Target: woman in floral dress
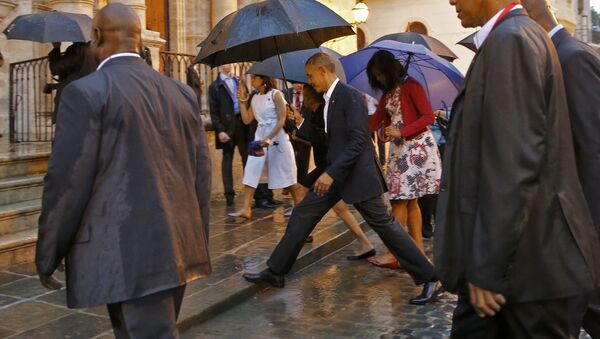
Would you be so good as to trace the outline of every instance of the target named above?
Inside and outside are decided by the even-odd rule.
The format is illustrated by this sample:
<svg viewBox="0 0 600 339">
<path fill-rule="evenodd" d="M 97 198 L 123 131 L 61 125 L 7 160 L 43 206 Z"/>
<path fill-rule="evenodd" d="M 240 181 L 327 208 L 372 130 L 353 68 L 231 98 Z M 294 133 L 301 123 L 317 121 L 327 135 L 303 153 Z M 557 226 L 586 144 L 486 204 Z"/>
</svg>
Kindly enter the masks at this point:
<svg viewBox="0 0 600 339">
<path fill-rule="evenodd" d="M 386 175 L 392 212 L 401 224 L 406 226 L 411 236 L 423 251 L 422 218 L 417 199 L 423 196 L 438 193 L 441 174 L 441 162 L 434 136 L 428 127 L 435 119 L 430 103 L 421 85 L 415 80 L 407 76 L 404 66 L 388 51 L 377 51 L 369 62 L 367 72 L 371 86 L 376 89 L 381 90 L 384 94 L 375 113 L 370 119 L 370 126 L 373 131 L 378 130 L 383 133 L 390 146 Z M 391 268 L 400 268 L 398 261 L 388 252 L 383 256 L 369 259 L 371 263 L 377 266 Z"/>
</svg>

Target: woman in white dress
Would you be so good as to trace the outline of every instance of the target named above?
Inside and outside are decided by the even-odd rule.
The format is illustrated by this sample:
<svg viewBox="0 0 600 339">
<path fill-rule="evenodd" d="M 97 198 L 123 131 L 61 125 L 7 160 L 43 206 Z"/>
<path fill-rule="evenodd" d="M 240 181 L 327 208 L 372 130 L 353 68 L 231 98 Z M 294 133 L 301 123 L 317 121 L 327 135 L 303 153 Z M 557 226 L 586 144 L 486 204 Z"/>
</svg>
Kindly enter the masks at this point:
<svg viewBox="0 0 600 339">
<path fill-rule="evenodd" d="M 283 189 L 288 188 L 296 204 L 300 196 L 297 187 L 297 173 L 293 148 L 287 133 L 283 129 L 286 118 L 286 103 L 283 93 L 273 88 L 271 78 L 253 74 L 251 86 L 259 92 L 251 97 L 243 83 L 238 86 L 238 99 L 241 103 L 240 108 L 242 120 L 245 124 L 249 124 L 255 119 L 258 124 L 254 140 L 259 141 L 264 149 L 264 156 L 249 156 L 245 167 L 243 183 L 245 187 L 244 208 L 238 212 L 229 214 L 231 216 L 250 219 L 252 214 L 251 205 L 256 188 L 259 183 L 267 181 L 269 189 Z M 245 104 L 251 100 L 249 109 Z"/>
</svg>

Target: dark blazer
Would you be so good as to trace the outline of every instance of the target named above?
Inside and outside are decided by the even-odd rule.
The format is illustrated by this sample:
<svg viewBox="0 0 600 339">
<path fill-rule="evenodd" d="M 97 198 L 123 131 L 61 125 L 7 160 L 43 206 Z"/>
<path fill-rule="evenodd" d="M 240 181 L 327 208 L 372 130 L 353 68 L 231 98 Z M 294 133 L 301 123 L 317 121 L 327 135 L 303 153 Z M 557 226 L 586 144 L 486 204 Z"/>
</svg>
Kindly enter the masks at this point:
<svg viewBox="0 0 600 339">
<path fill-rule="evenodd" d="M 312 143 L 314 155 L 314 163 L 317 168 L 322 167 L 324 169 L 327 165 L 327 140 L 325 132 L 324 115 L 323 111 L 324 107 L 320 106 L 316 112 L 312 112 L 306 116 L 304 121 L 297 132 L 297 136 Z"/>
<path fill-rule="evenodd" d="M 575 153 L 580 180 L 597 229 L 600 231 L 600 102 L 600 57 L 591 47 L 571 36 L 566 29 L 562 29 L 553 36 L 552 40 L 557 50 L 563 73 L 575 145 Z"/>
<path fill-rule="evenodd" d="M 235 118 L 236 120 L 232 95 L 237 95 L 237 93 L 232 93 L 226 84 L 221 78 L 219 73 L 216 80 L 209 86 L 209 107 L 212 124 L 215 131 L 216 149 L 223 149 L 224 144 L 219 141 L 218 134 L 221 132 L 226 132 L 232 139 L 234 135 L 236 126 Z"/>
<path fill-rule="evenodd" d="M 515 10 L 505 17 L 491 33 L 476 55 L 465 80 L 464 87 L 454 103 L 449 137 L 446 147 L 436 221 L 434 256 L 439 275 L 447 289 L 453 292 L 465 292 L 467 281 L 485 289 L 504 294 L 511 303 L 560 298 L 576 295 L 592 290 L 599 285 L 600 253 L 598 234 L 594 229 L 577 176 L 571 131 L 561 70 L 557 55 L 546 32 L 526 15 L 525 10 Z"/>
<path fill-rule="evenodd" d="M 51 275 L 65 256 L 67 271 L 67 302 L 70 307 L 86 307 L 129 300 L 182 285 L 191 280 L 208 275 L 211 270 L 207 243 L 211 184 L 209 151 L 195 94 L 189 87 L 157 73 L 140 58 L 122 57 L 108 61 L 102 69 L 67 86 L 63 93 L 55 140 L 44 185 L 36 258 L 37 269 L 41 273 Z"/>
<path fill-rule="evenodd" d="M 369 119 L 367 107 L 364 97 L 359 91 L 339 81 L 330 98 L 327 117 L 327 133 L 321 137 L 326 138 L 327 152 L 327 172 L 334 180 L 334 186 L 338 191 L 345 202 L 351 204 L 366 201 L 384 193 L 387 189 L 381 169 L 378 164 L 368 125 Z"/>
</svg>

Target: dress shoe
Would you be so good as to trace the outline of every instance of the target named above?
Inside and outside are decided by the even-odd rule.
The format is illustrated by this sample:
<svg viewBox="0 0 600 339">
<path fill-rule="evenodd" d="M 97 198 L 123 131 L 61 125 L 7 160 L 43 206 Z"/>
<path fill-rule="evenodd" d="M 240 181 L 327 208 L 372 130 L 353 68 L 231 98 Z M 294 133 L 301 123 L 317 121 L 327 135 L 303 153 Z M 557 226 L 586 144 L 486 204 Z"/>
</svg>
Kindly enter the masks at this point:
<svg viewBox="0 0 600 339">
<path fill-rule="evenodd" d="M 269 209 L 273 209 L 277 207 L 277 206 L 266 200 L 259 200 L 261 201 L 256 201 L 254 205 L 254 208 L 260 208 Z"/>
<path fill-rule="evenodd" d="M 424 284 L 423 290 L 421 294 L 415 298 L 412 299 L 408 302 L 413 305 L 424 305 L 431 302 L 436 301 L 439 297 L 444 291 L 444 290 L 439 281 L 429 282 Z"/>
<path fill-rule="evenodd" d="M 376 251 L 375 249 L 371 249 L 371 250 L 359 255 L 355 255 L 347 256 L 347 260 L 353 261 L 365 259 L 376 255 Z"/>
<path fill-rule="evenodd" d="M 274 287 L 279 288 L 284 288 L 284 276 L 276 274 L 269 269 L 266 269 L 258 273 L 245 273 L 243 276 L 246 281 L 253 283 L 263 283 L 261 282 L 267 283 Z"/>
<path fill-rule="evenodd" d="M 272 198 L 267 200 L 269 201 L 268 202 L 276 206 L 282 205 L 283 203 L 283 202 Z"/>
<path fill-rule="evenodd" d="M 314 239 L 312 235 L 310 235 L 306 238 L 305 243 L 313 243 L 314 241 Z"/>
</svg>

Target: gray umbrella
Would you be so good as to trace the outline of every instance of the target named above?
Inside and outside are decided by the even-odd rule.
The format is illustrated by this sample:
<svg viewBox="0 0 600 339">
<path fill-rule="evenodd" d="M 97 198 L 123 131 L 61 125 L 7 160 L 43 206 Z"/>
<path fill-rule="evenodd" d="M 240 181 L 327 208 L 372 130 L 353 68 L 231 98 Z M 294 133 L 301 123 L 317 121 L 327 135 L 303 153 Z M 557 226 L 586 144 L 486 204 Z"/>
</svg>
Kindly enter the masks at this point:
<svg viewBox="0 0 600 339">
<path fill-rule="evenodd" d="M 234 62 L 255 61 L 261 61 L 275 55 L 303 49 L 317 48 L 326 41 L 343 36 L 355 34 L 351 25 L 337 14 L 322 4 L 314 0 L 267 0 L 246 6 L 222 19 L 200 45 L 201 49 L 196 61 L 213 67 Z"/>
<path fill-rule="evenodd" d="M 55 11 L 50 12 L 22 15 L 13 20 L 4 31 L 4 33 L 8 39 L 24 40 L 44 43 L 49 42 L 87 42 L 91 40 L 90 37 L 92 25 L 92 19 L 87 15 Z"/>
<path fill-rule="evenodd" d="M 249 74 L 262 75 L 278 79 L 285 79 L 292 82 L 309 83 L 305 71 L 305 64 L 307 60 L 315 54 L 321 52 L 328 54 L 337 60 L 342 56 L 334 50 L 325 47 L 321 47 L 319 48 L 302 50 L 281 54 L 281 58 L 285 71 L 285 77 L 280 66 L 278 56 L 271 57 L 261 62 L 256 63 L 245 73 Z M 336 63 L 336 72 L 342 81 L 345 81 L 345 75 L 341 64 L 338 60 Z"/>
<path fill-rule="evenodd" d="M 439 56 L 451 62 L 458 58 L 452 50 L 443 43 L 437 39 L 430 36 L 413 32 L 403 32 L 401 33 L 395 33 L 386 35 L 381 37 L 374 41 L 371 45 L 372 45 L 385 40 L 389 40 L 396 41 L 409 44 L 416 44 L 424 46 Z"/>
</svg>

